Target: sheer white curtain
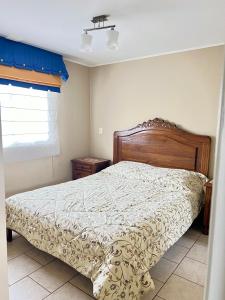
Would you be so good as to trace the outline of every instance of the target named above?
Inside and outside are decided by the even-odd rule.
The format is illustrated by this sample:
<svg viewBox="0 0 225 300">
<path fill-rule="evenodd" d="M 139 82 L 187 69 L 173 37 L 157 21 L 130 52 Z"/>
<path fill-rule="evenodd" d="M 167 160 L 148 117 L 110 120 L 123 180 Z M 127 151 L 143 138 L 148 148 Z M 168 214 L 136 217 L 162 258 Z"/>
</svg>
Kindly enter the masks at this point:
<svg viewBox="0 0 225 300">
<path fill-rule="evenodd" d="M 57 121 L 58 99 L 58 93 L 15 87 L 8 85 L 0 85 L 0 100 L 2 120 L 2 132 L 3 148 L 4 162 L 11 162 L 36 159 L 44 157 L 59 155 L 60 151 L 58 138 Z"/>
</svg>

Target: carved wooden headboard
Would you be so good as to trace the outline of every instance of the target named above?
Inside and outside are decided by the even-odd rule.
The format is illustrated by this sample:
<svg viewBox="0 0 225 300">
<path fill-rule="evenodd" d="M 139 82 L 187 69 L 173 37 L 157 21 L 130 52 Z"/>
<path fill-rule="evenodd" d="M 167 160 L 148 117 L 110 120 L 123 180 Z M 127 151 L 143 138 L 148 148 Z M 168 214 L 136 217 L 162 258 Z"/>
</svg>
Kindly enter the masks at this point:
<svg viewBox="0 0 225 300">
<path fill-rule="evenodd" d="M 209 136 L 199 135 L 193 134 L 179 128 L 174 124 L 158 118 L 144 122 L 131 129 L 123 131 L 118 131 L 114 132 L 114 148 L 113 159 L 114 163 L 125 160 L 140 162 L 151 164 L 156 166 L 172 168 L 180 168 L 199 172 L 207 176 L 208 174 L 209 166 L 210 150 L 211 140 Z"/>
</svg>

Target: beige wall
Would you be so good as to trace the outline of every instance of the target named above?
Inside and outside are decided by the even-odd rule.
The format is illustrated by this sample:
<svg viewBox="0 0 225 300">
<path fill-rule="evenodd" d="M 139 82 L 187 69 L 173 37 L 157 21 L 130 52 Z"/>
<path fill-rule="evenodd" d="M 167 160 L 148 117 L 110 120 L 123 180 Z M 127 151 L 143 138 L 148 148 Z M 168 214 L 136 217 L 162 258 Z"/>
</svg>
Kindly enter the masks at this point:
<svg viewBox="0 0 225 300">
<path fill-rule="evenodd" d="M 210 135 L 213 139 L 213 149 L 212 154 L 214 152 L 220 85 L 222 74 L 224 50 L 223 47 L 214 47 L 205 49 L 186 52 L 127 62 L 91 68 L 90 72 L 91 138 L 91 154 L 95 156 L 103 157 L 112 159 L 113 147 L 113 131 L 125 129 L 135 126 L 138 123 L 156 117 L 160 117 L 174 122 L 193 133 Z M 103 134 L 99 136 L 98 131 L 99 128 L 103 128 Z M 213 159 L 211 159 L 211 176 L 212 172 Z"/>
<path fill-rule="evenodd" d="M 71 171 L 70 160 L 75 157 L 91 154 L 98 157 L 112 158 L 112 139 L 114 131 L 129 128 L 143 121 L 157 116 L 175 122 L 184 128 L 196 133 L 209 135 L 215 138 L 220 82 L 222 71 L 223 47 L 216 47 L 206 49 L 187 52 L 98 67 L 90 69 L 73 63 L 66 63 L 71 78 L 63 85 L 59 103 L 59 134 L 61 146 L 61 154 L 56 157 L 10 164 L 5 165 L 5 178 L 7 195 L 22 191 L 71 179 Z M 103 128 L 103 134 L 99 136 L 98 131 L 99 127 Z"/>
<path fill-rule="evenodd" d="M 59 135 L 61 147 L 61 154 L 53 158 L 48 158 L 5 165 L 5 173 L 6 191 L 7 195 L 41 186 L 69 180 L 71 179 L 71 170 L 70 159 L 77 157 L 87 155 L 89 151 L 89 69 L 80 65 L 71 63 L 67 63 L 67 68 L 71 78 L 67 81 L 63 86 L 59 101 L 59 112 L 58 116 L 59 124 Z"/>
</svg>

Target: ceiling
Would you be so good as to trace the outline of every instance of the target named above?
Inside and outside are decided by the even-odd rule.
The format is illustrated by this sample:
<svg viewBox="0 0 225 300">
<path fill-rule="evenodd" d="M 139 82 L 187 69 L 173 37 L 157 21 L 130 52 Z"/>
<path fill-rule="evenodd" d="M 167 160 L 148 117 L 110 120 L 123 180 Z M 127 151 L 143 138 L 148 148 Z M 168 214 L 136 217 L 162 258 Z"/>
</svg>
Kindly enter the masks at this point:
<svg viewBox="0 0 225 300">
<path fill-rule="evenodd" d="M 225 40 L 225 0 L 219 0 L 62 0 L 0 0 L 0 35 L 62 54 L 67 59 L 90 66 L 106 64 L 143 57 L 156 55 L 223 44 Z M 102 30 L 93 33 L 94 48 L 92 53 L 84 53 L 80 51 L 80 36 L 83 28 L 91 27 L 90 19 L 94 16 L 102 14 L 110 14 L 110 24 L 116 24 L 120 33 L 119 42 L 120 46 L 118 51 L 108 50 L 105 45 L 105 34 Z"/>
</svg>

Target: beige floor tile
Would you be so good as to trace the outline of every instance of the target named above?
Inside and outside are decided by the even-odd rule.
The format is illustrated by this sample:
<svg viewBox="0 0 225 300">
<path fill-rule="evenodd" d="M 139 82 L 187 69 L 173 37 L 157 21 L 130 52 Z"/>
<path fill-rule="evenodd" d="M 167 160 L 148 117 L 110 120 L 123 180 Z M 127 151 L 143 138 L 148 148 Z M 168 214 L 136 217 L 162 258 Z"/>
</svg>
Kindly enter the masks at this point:
<svg viewBox="0 0 225 300">
<path fill-rule="evenodd" d="M 185 247 L 179 246 L 180 245 L 175 245 L 173 246 L 165 253 L 164 258 L 168 259 L 176 263 L 180 263 L 183 258 L 184 258 L 188 251 L 189 250 Z"/>
<path fill-rule="evenodd" d="M 30 249 L 32 248 L 31 244 L 22 237 L 18 237 L 11 242 L 7 243 L 7 248 L 8 260 L 16 257 L 24 253 Z"/>
<path fill-rule="evenodd" d="M 203 286 L 205 283 L 206 274 L 207 270 L 207 265 L 201 263 L 195 260 L 185 257 L 174 273 L 174 274 L 178 275 L 195 283 L 199 284 Z"/>
<path fill-rule="evenodd" d="M 156 299 L 153 297 L 155 297 L 160 289 L 163 285 L 163 283 L 155 279 L 154 280 L 155 286 L 155 290 L 153 291 L 148 292 L 148 293 L 143 295 L 141 299 L 142 300 L 151 300 Z"/>
<path fill-rule="evenodd" d="M 203 298 L 203 287 L 177 276 L 173 275 L 170 278 L 160 291 L 158 295 L 160 297 L 167 300 L 202 300 Z"/>
<path fill-rule="evenodd" d="M 94 299 L 84 293 L 80 290 L 69 283 L 66 283 L 65 285 L 60 288 L 52 294 L 45 299 L 48 300 L 89 300 Z"/>
<path fill-rule="evenodd" d="M 79 276 L 76 276 L 69 282 L 80 289 L 91 296 L 93 296 L 93 285 L 91 281 L 91 280 L 86 277 L 82 275 L 77 275 Z"/>
<path fill-rule="evenodd" d="M 41 265 L 29 257 L 25 255 L 22 255 L 13 259 L 9 260 L 8 265 L 8 281 L 10 285 L 23 278 L 36 270 L 41 267 Z"/>
<path fill-rule="evenodd" d="M 55 259 L 54 257 L 34 247 L 32 247 L 27 253 L 26 251 L 26 255 L 27 255 L 32 258 L 38 262 L 42 265 L 44 266 L 45 265 L 49 263 Z"/>
<path fill-rule="evenodd" d="M 201 234 L 196 243 L 196 244 L 204 246 L 208 246 L 208 236 L 206 235 Z"/>
<path fill-rule="evenodd" d="M 150 269 L 150 273 L 153 278 L 158 280 L 162 282 L 165 282 L 173 272 L 177 266 L 177 264 L 173 262 L 166 260 L 168 259 L 161 258 L 159 262 L 152 268 Z"/>
<path fill-rule="evenodd" d="M 208 247 L 206 246 L 200 245 L 196 243 L 190 250 L 186 256 L 193 259 L 203 263 L 206 264 L 207 264 L 208 256 Z"/>
<path fill-rule="evenodd" d="M 43 299 L 49 295 L 49 292 L 48 292 L 43 288 L 28 277 L 25 277 L 25 278 L 14 284 L 9 288 L 9 299 L 12 300 L 39 300 Z"/>
<path fill-rule="evenodd" d="M 62 262 L 58 260 L 54 260 L 54 261 L 43 267 L 32 274 L 29 276 L 33 279 L 40 284 L 49 291 L 52 292 L 54 291 L 61 286 L 66 282 L 73 278 L 77 273 L 76 271 Z"/>
<path fill-rule="evenodd" d="M 200 236 L 200 232 L 196 230 L 192 229 L 190 229 L 178 240 L 179 241 L 175 244 L 181 246 L 188 248 L 191 248 L 196 241 L 199 237 Z"/>
<path fill-rule="evenodd" d="M 163 300 L 163 299 L 157 296 L 153 299 L 156 300 Z"/>
</svg>

